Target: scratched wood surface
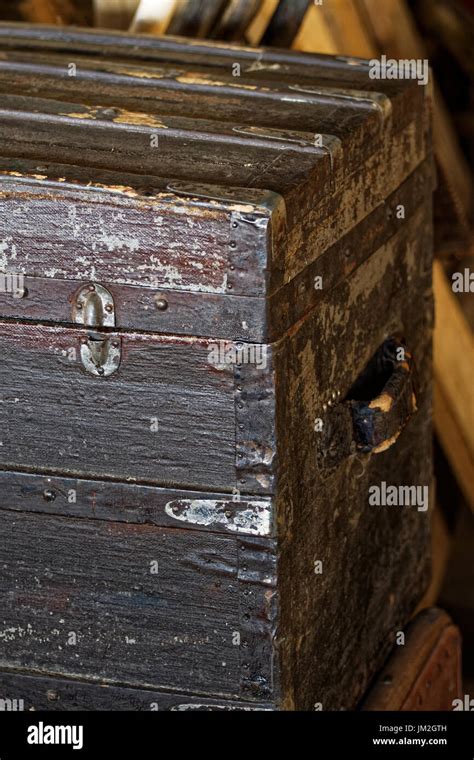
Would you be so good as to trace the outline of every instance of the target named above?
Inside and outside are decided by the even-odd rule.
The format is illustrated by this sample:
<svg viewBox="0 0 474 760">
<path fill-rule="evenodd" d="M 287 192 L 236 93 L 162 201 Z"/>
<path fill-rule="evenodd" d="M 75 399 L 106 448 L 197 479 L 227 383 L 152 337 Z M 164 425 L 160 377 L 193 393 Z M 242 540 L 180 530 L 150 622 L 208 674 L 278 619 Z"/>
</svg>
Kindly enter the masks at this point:
<svg viewBox="0 0 474 760">
<path fill-rule="evenodd" d="M 199 694 L 216 694 L 260 700 L 273 696 L 271 631 L 274 611 L 267 595 L 273 595 L 272 583 L 262 583 L 265 573 L 273 573 L 273 559 L 255 539 L 238 540 L 234 537 L 199 534 L 193 531 L 156 529 L 150 526 L 121 524 L 39 515 L 1 512 L 2 557 L 1 596 L 6 600 L 1 613 L 2 641 L 0 667 L 24 668 L 25 664 L 39 673 L 88 677 L 92 681 L 172 689 Z M 231 640 L 234 631 L 239 631 L 248 645 L 246 653 Z M 252 620 L 244 618 L 252 612 Z"/>
<path fill-rule="evenodd" d="M 224 711 L 274 710 L 274 705 L 270 702 L 261 702 L 235 701 L 231 699 L 206 698 L 206 696 L 166 691 L 97 684 L 82 680 L 48 676 L 34 676 L 23 673 L 4 671 L 0 673 L 0 686 L 2 693 L 10 695 L 8 705 L 22 704 L 24 710 L 65 711 L 159 711 L 176 711 L 180 712 L 199 711 Z"/>
<path fill-rule="evenodd" d="M 2 435 L 1 460 L 3 468 L 22 468 L 73 474 L 88 473 L 92 476 L 187 487 L 225 489 L 237 488 L 235 387 L 232 365 L 216 365 L 209 361 L 209 341 L 187 338 L 168 338 L 163 336 L 127 333 L 121 336 L 121 364 L 118 371 L 98 384 L 82 367 L 80 357 L 81 337 L 89 335 L 86 329 L 0 323 L 0 342 L 2 349 Z M 261 403 L 261 416 L 255 420 L 248 419 L 242 434 L 254 447 L 250 491 L 271 492 L 273 468 L 272 404 L 270 399 Z M 272 384 L 271 363 L 269 358 L 267 372 L 261 372 L 261 385 Z"/>
<path fill-rule="evenodd" d="M 415 607 L 427 581 L 428 521 L 414 506 L 392 511 L 367 506 L 367 485 L 378 481 L 431 484 L 430 343 L 432 324 L 430 198 L 433 186 L 429 111 L 424 90 L 414 82 L 372 81 L 363 62 L 225 44 L 105 33 L 0 25 L 0 197 L 3 265 L 27 275 L 22 299 L 0 298 L 1 385 L 0 526 L 8 539 L 1 549 L 3 591 L 11 593 L 2 621 L 7 649 L 0 661 L 6 684 L 12 670 L 31 703 L 44 704 L 45 683 L 56 682 L 71 710 L 90 696 L 100 707 L 109 702 L 91 694 L 94 681 L 128 689 L 115 695 L 119 704 L 143 705 L 144 688 L 168 709 L 179 704 L 166 696 L 193 694 L 192 703 L 270 705 L 279 709 L 352 709 Z M 351 389 L 380 345 L 401 333 L 414 355 L 419 378 L 410 377 L 419 411 L 403 416 L 394 397 L 386 410 L 390 437 L 382 454 L 361 453 L 351 430 L 337 423 L 350 401 Z M 88 374 L 71 351 L 89 331 L 74 323 L 76 289 L 92 281 L 107 284 L 114 299 L 115 325 L 98 333 L 121 341 L 121 363 L 116 373 L 103 379 Z M 264 343 L 266 363 L 216 366 L 209 362 L 209 342 L 222 335 L 236 341 Z M 155 580 L 146 573 L 154 558 L 162 568 Z M 69 631 L 78 631 L 77 649 L 63 641 Z M 313 425 L 320 414 L 327 423 L 319 439 Z M 25 681 L 32 669 L 42 675 L 35 685 Z M 322 577 L 313 571 L 317 558 L 326 564 Z M 71 60 L 77 67 L 73 78 L 66 69 Z M 155 310 L 157 298 L 169 308 Z"/>
<path fill-rule="evenodd" d="M 284 703 L 288 709 L 309 709 L 321 702 L 324 710 L 353 709 L 395 642 L 395 637 L 409 619 L 429 580 L 430 511 L 418 511 L 416 506 L 369 506 L 369 486 L 382 483 L 430 485 L 432 481 L 431 365 L 431 337 L 433 325 L 431 203 L 429 199 L 399 226 L 399 232 L 339 285 L 321 294 L 319 307 L 290 333 L 286 349 L 277 355 L 277 440 L 285 440 L 285 457 L 278 474 L 283 484 L 277 509 L 279 516 L 280 630 L 285 632 L 280 649 Z M 373 456 L 344 451 L 344 439 L 335 434 L 341 403 L 366 364 L 389 334 L 402 334 L 417 361 L 417 410 L 391 448 Z M 324 420 L 323 433 L 313 432 L 316 419 Z M 314 573 L 317 560 L 322 561 L 322 573 Z M 410 294 L 416 281 L 416 299 Z"/>
</svg>

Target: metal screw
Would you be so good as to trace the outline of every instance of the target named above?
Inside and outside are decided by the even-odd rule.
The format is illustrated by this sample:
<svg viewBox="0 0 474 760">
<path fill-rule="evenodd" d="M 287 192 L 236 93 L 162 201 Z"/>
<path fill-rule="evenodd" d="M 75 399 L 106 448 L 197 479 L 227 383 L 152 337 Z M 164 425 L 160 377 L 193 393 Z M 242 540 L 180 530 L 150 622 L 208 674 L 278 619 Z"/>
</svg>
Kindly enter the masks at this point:
<svg viewBox="0 0 474 760">
<path fill-rule="evenodd" d="M 164 297 L 158 296 L 155 299 L 156 308 L 161 311 L 163 311 L 167 310 L 168 306 L 168 302 Z"/>
<path fill-rule="evenodd" d="M 45 489 L 43 493 L 43 497 L 45 501 L 49 502 L 53 502 L 56 498 L 56 494 L 53 490 L 49 489 Z"/>
</svg>

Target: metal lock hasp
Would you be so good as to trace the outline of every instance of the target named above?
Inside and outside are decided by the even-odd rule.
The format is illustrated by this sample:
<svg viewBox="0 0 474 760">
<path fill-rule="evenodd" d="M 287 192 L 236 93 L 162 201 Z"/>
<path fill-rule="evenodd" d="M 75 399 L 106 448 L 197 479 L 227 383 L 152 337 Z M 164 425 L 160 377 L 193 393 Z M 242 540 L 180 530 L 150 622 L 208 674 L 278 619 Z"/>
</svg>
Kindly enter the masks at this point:
<svg viewBox="0 0 474 760">
<path fill-rule="evenodd" d="M 115 327 L 115 305 L 111 293 L 102 285 L 95 283 L 82 286 L 76 295 L 73 311 L 73 317 L 75 322 L 89 328 L 108 328 Z M 111 336 L 103 333 L 90 332 L 87 337 L 82 338 L 80 353 L 82 363 L 85 369 L 93 375 L 102 377 L 109 376 L 118 369 L 121 358 L 121 339 L 115 335 Z"/>
</svg>

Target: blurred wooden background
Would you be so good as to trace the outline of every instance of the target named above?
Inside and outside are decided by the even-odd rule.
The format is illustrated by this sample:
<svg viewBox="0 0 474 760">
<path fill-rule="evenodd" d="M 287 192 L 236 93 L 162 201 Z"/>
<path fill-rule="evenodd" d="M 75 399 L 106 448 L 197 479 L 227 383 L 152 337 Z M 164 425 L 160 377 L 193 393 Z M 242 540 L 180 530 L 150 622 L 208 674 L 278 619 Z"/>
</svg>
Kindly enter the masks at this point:
<svg viewBox="0 0 474 760">
<path fill-rule="evenodd" d="M 167 34 L 209 38 L 253 45 L 291 47 L 303 51 L 372 58 L 385 54 L 393 58 L 429 58 L 434 74 L 433 98 L 434 140 L 439 183 L 435 195 L 435 245 L 434 286 L 437 312 L 434 345 L 437 502 L 433 511 L 434 564 L 432 585 L 422 607 L 441 601 L 453 614 L 468 640 L 474 642 L 474 582 L 472 558 L 474 543 L 474 296 L 473 292 L 453 293 L 452 278 L 456 272 L 474 272 L 473 215 L 474 125 L 474 0 L 0 0 L 1 19 L 47 24 L 96 26 L 157 35 Z M 474 680 L 474 661 L 470 663 Z"/>
</svg>

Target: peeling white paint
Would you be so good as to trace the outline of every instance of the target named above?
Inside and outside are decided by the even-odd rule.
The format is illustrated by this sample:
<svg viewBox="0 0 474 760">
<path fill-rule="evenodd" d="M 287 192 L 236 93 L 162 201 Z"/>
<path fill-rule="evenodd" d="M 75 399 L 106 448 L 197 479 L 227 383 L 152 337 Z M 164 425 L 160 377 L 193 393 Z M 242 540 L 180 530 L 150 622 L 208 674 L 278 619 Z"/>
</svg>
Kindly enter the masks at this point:
<svg viewBox="0 0 474 760">
<path fill-rule="evenodd" d="M 256 501 L 240 502 L 236 508 L 236 502 L 220 500 L 197 499 L 195 500 L 176 500 L 166 503 L 165 510 L 167 515 L 179 521 L 211 528 L 217 526 L 221 526 L 232 532 L 244 533 L 252 535 L 267 536 L 271 533 L 271 505 L 269 501 Z"/>
</svg>

